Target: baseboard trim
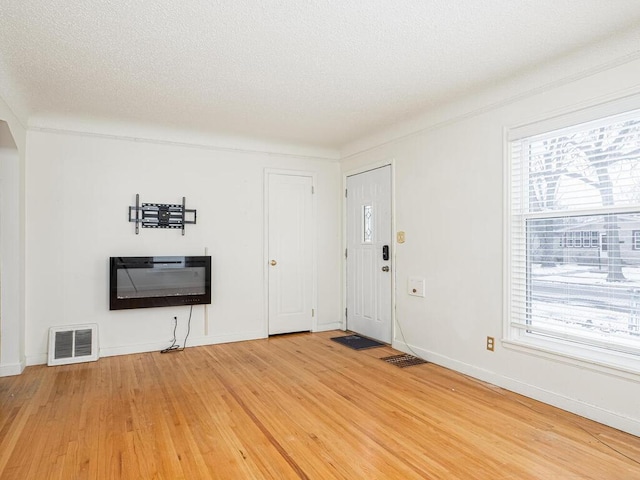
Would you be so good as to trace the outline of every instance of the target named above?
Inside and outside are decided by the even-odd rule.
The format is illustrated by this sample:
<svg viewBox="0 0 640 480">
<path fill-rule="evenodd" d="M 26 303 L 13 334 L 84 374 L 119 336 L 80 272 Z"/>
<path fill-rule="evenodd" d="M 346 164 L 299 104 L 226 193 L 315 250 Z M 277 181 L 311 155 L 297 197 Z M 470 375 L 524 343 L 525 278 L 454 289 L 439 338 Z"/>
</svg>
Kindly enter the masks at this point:
<svg viewBox="0 0 640 480">
<path fill-rule="evenodd" d="M 316 332 L 321 332 L 335 330 L 343 330 L 343 326 L 342 322 L 338 321 L 339 322 L 335 322 L 317 325 L 315 330 L 313 331 Z"/>
<path fill-rule="evenodd" d="M 401 341 L 393 341 L 393 347 L 407 353 L 412 353 L 430 362 L 511 391 L 556 407 L 636 436 L 640 436 L 640 421 L 635 420 L 584 402 L 555 393 L 520 381 L 509 377 L 503 376 L 481 368 L 452 359 L 448 357 L 407 344 Z"/>
<path fill-rule="evenodd" d="M 267 338 L 262 330 L 257 332 L 248 332 L 240 334 L 234 334 L 213 336 L 189 337 L 187 341 L 187 348 L 198 346 L 210 345 Z M 170 342 L 153 342 L 155 343 L 136 344 L 113 347 L 99 347 L 99 357 L 106 357 L 160 351 L 168 347 Z M 27 356 L 26 365 L 38 365 L 47 363 L 47 353 Z"/>
<path fill-rule="evenodd" d="M 12 376 L 19 375 L 23 372 L 26 367 L 25 361 L 20 362 L 12 364 L 6 364 L 0 365 L 0 377 Z"/>
<path fill-rule="evenodd" d="M 190 337 L 187 340 L 187 348 L 198 346 L 212 345 L 217 344 L 230 343 L 265 338 L 264 332 L 261 331 L 257 332 L 249 332 L 241 334 L 235 334 L 212 336 Z M 169 346 L 169 342 L 156 343 L 130 345 L 117 347 L 104 348 L 100 348 L 100 356 L 105 357 L 157 351 L 161 351 Z"/>
<path fill-rule="evenodd" d="M 27 366 L 31 366 L 45 364 L 47 363 L 48 356 L 47 353 L 39 353 L 41 354 L 27 355 L 26 358 L 26 364 Z"/>
</svg>

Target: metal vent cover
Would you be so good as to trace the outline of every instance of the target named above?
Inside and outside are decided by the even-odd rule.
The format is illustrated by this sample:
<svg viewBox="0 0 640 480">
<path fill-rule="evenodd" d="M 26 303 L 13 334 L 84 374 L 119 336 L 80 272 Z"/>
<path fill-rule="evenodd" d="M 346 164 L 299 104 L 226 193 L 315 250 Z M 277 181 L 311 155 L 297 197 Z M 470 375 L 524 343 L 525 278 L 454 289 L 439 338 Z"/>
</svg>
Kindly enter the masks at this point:
<svg viewBox="0 0 640 480">
<path fill-rule="evenodd" d="M 401 354 L 380 358 L 384 361 L 393 365 L 403 368 L 410 366 L 424 364 L 429 363 L 425 360 L 408 354 Z"/>
<path fill-rule="evenodd" d="M 54 327 L 50 328 L 49 335 L 48 366 L 60 365 L 92 361 L 98 360 L 97 336 L 98 328 L 97 324 L 85 324 L 83 325 L 78 325 Z"/>
</svg>

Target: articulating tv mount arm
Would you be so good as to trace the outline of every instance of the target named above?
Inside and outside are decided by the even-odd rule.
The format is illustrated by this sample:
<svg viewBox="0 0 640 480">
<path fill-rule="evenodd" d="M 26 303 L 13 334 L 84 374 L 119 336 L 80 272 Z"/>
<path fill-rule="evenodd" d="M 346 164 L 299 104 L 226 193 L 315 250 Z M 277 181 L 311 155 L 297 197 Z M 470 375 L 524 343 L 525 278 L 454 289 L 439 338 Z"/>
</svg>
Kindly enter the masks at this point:
<svg viewBox="0 0 640 480">
<path fill-rule="evenodd" d="M 185 235 L 185 224 L 196 224 L 196 209 L 186 209 L 185 204 L 185 197 L 182 197 L 182 204 L 144 203 L 140 205 L 139 194 L 136 194 L 136 202 L 135 206 L 129 206 L 129 222 L 135 222 L 135 233 L 139 235 L 139 227 L 141 224 L 143 228 L 159 228 L 182 229 L 182 235 Z"/>
</svg>

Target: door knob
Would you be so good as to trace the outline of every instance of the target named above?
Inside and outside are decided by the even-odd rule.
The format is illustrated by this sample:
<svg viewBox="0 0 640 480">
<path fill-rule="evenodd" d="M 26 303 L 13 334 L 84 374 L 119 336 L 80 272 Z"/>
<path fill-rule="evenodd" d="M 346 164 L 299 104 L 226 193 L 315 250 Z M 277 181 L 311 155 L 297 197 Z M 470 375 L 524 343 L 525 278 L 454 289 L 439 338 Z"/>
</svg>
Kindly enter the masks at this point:
<svg viewBox="0 0 640 480">
<path fill-rule="evenodd" d="M 271 260 L 270 263 L 271 266 L 273 266 L 277 265 L 277 261 L 273 260 Z"/>
<path fill-rule="evenodd" d="M 389 266 L 383 266 L 382 269 L 383 272 L 388 272 L 390 270 Z"/>
</svg>

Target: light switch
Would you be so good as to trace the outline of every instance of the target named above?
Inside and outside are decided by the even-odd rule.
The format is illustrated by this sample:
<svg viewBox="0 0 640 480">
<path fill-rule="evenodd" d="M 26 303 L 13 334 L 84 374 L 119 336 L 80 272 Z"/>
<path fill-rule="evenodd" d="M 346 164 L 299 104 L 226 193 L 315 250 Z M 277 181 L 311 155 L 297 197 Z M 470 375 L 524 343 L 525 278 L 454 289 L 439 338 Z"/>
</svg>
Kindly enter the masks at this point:
<svg viewBox="0 0 640 480">
<path fill-rule="evenodd" d="M 397 243 L 399 243 L 401 244 L 405 242 L 405 232 L 403 231 L 398 231 L 397 234 Z"/>
<path fill-rule="evenodd" d="M 424 297 L 425 295 L 425 280 L 421 278 L 413 277 L 408 278 L 408 294 L 413 296 Z"/>
</svg>

